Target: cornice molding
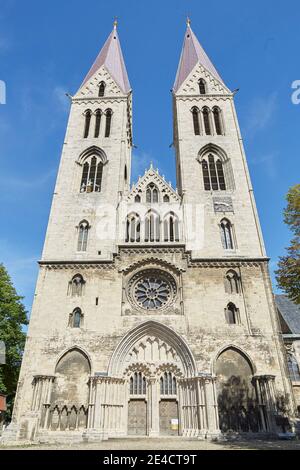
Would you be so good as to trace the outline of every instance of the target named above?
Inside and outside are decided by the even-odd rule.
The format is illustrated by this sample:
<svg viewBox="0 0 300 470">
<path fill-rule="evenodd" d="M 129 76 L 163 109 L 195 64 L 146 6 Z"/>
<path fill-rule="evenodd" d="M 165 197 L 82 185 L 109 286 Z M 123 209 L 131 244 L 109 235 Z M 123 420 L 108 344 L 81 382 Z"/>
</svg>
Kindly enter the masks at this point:
<svg viewBox="0 0 300 470">
<path fill-rule="evenodd" d="M 109 261 L 105 260 L 101 261 L 97 260 L 92 260 L 90 261 L 38 261 L 39 265 L 45 267 L 50 270 L 69 269 L 77 270 L 80 269 L 100 269 L 104 270 L 115 269 L 115 265 L 114 261 Z"/>
<path fill-rule="evenodd" d="M 150 246 L 141 244 L 137 245 L 125 245 L 119 245 L 119 257 L 122 253 L 127 254 L 132 254 L 132 252 L 139 254 L 151 254 L 174 253 L 180 253 L 185 254 L 185 244 L 167 244 L 163 246 L 155 245 Z"/>
<path fill-rule="evenodd" d="M 176 99 L 184 101 L 191 101 L 195 102 L 210 101 L 224 101 L 228 100 L 233 99 L 233 95 L 199 95 L 201 96 L 193 95 L 178 95 L 177 94 Z"/>
<path fill-rule="evenodd" d="M 226 268 L 249 267 L 258 267 L 262 264 L 268 263 L 269 258 L 248 258 L 244 259 L 238 258 L 233 258 L 229 260 L 225 260 L 221 258 L 213 258 L 209 259 L 205 258 L 193 259 L 191 257 L 189 253 L 188 258 L 188 267 L 196 267 L 205 268 L 209 267 L 220 268 Z"/>
<path fill-rule="evenodd" d="M 191 253 L 185 251 L 185 245 L 148 246 L 142 245 L 136 246 L 119 245 L 119 252 L 115 255 L 113 260 L 93 260 L 75 261 L 69 260 L 65 261 L 51 260 L 47 261 L 43 260 L 38 262 L 41 267 L 45 267 L 50 270 L 69 269 L 75 270 L 82 269 L 91 269 L 112 270 L 118 268 L 117 264 L 121 261 L 122 254 L 128 255 L 137 254 L 148 255 L 176 253 L 181 254 L 183 259 L 187 259 L 187 267 L 196 268 L 226 268 L 249 267 L 258 267 L 267 264 L 270 259 L 266 257 L 258 258 L 247 258 L 243 259 L 239 258 L 226 259 L 218 258 L 203 258 L 191 259 Z M 181 271 L 186 271 L 183 268 L 160 258 L 149 256 L 129 265 L 125 268 L 119 269 L 119 272 L 127 272 L 131 270 L 133 266 L 137 266 L 146 262 L 149 263 L 153 262 L 172 266 Z"/>
<path fill-rule="evenodd" d="M 101 105 L 101 103 L 105 103 L 106 106 L 107 104 L 108 103 L 115 103 L 115 102 L 119 103 L 124 101 L 126 102 L 127 101 L 127 97 L 126 96 L 122 97 L 121 96 L 115 97 L 95 97 L 89 96 L 91 97 L 76 98 L 72 98 L 72 104 L 96 104 L 94 103 Z"/>
</svg>

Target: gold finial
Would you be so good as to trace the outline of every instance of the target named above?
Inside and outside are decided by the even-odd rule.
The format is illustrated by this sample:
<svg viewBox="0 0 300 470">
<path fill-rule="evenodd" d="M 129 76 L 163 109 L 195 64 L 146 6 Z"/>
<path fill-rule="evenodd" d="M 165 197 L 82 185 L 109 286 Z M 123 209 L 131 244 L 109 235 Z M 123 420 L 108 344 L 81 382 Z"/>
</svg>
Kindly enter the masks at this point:
<svg viewBox="0 0 300 470">
<path fill-rule="evenodd" d="M 113 25 L 114 25 L 114 28 L 116 28 L 118 24 L 118 22 L 117 17 L 115 17 Z"/>
<path fill-rule="evenodd" d="M 190 26 L 191 22 L 190 18 L 189 17 L 188 15 L 187 18 L 186 22 L 187 26 Z"/>
</svg>

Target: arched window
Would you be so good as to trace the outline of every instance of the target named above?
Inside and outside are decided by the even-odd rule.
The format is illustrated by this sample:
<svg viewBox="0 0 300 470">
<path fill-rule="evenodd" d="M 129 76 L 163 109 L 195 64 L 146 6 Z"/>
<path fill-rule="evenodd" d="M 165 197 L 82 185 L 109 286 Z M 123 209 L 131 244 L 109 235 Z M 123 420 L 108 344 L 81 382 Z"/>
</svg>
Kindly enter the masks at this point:
<svg viewBox="0 0 300 470">
<path fill-rule="evenodd" d="M 225 310 L 225 314 L 226 322 L 229 324 L 235 324 L 239 323 L 239 312 L 235 305 L 233 303 L 229 303 L 226 308 Z"/>
<path fill-rule="evenodd" d="M 221 111 L 218 107 L 214 107 L 212 111 L 213 113 L 214 122 L 215 126 L 215 130 L 217 135 L 221 135 L 224 133 L 223 130 L 222 119 L 221 115 Z"/>
<path fill-rule="evenodd" d="M 111 127 L 112 111 L 111 109 L 107 109 L 105 112 L 106 118 L 105 133 L 105 137 L 109 137 L 111 132 Z"/>
<path fill-rule="evenodd" d="M 92 113 L 91 110 L 86 110 L 85 115 L 85 121 L 84 134 L 84 138 L 87 138 L 89 134 L 90 125 Z"/>
<path fill-rule="evenodd" d="M 199 86 L 199 91 L 201 95 L 205 95 L 206 93 L 206 83 L 204 79 L 200 79 L 198 82 Z"/>
<path fill-rule="evenodd" d="M 87 250 L 87 246 L 89 227 L 90 229 L 88 222 L 86 221 L 81 221 L 78 228 L 78 236 L 77 251 L 85 251 Z"/>
<path fill-rule="evenodd" d="M 102 179 L 103 169 L 103 165 L 102 161 L 99 157 L 93 156 L 85 160 L 85 163 L 83 164 L 82 179 L 81 178 L 80 192 L 100 192 L 101 190 Z"/>
<path fill-rule="evenodd" d="M 170 200 L 169 196 L 166 194 L 165 194 L 163 198 L 163 202 L 168 203 Z"/>
<path fill-rule="evenodd" d="M 287 360 L 288 366 L 289 376 L 292 381 L 300 381 L 300 372 L 298 364 L 296 359 L 292 354 L 288 354 L 288 356 Z"/>
<path fill-rule="evenodd" d="M 220 224 L 221 234 L 222 245 L 224 249 L 230 250 L 234 249 L 232 226 L 229 220 L 225 219 L 223 219 Z"/>
<path fill-rule="evenodd" d="M 132 376 L 130 378 L 130 395 L 145 395 L 146 393 L 146 379 L 141 372 L 134 372 Z"/>
<path fill-rule="evenodd" d="M 171 212 L 165 216 L 164 221 L 164 241 L 167 242 L 178 242 L 179 240 L 179 226 L 178 217 L 172 212 Z"/>
<path fill-rule="evenodd" d="M 140 235 L 141 237 L 140 230 L 141 226 L 140 219 L 138 215 L 139 214 L 131 214 L 127 216 L 126 223 L 126 230 L 125 241 L 128 242 L 140 242 Z"/>
<path fill-rule="evenodd" d="M 72 296 L 81 296 L 83 292 L 83 289 L 85 282 L 82 275 L 80 274 L 76 274 L 69 283 L 69 294 Z"/>
<path fill-rule="evenodd" d="M 101 117 L 102 113 L 100 109 L 98 109 L 95 114 L 96 118 L 95 125 L 95 130 L 94 137 L 97 138 L 99 137 L 100 129 Z"/>
<path fill-rule="evenodd" d="M 207 190 L 226 190 L 226 186 L 222 161 L 217 157 L 212 154 L 209 154 L 207 159 L 207 157 L 202 160 L 202 166 L 204 189 Z"/>
<path fill-rule="evenodd" d="M 145 242 L 159 242 L 160 240 L 160 218 L 158 214 L 152 211 L 149 211 L 146 216 L 145 219 Z"/>
<path fill-rule="evenodd" d="M 103 82 L 100 82 L 99 87 L 99 91 L 98 95 L 99 97 L 103 97 L 105 93 L 105 86 L 106 88 L 105 82 L 101 81 Z"/>
<path fill-rule="evenodd" d="M 201 148 L 198 154 L 198 160 L 202 166 L 204 186 L 204 190 L 235 190 L 234 177 L 232 169 L 231 162 L 226 153 L 222 148 L 214 144 L 210 143 Z"/>
<path fill-rule="evenodd" d="M 134 201 L 135 199 L 135 203 L 140 203 L 141 202 L 141 198 L 139 194 L 136 195 Z"/>
<path fill-rule="evenodd" d="M 70 315 L 69 322 L 69 326 L 73 328 L 80 328 L 82 325 L 82 320 L 83 316 L 80 308 L 77 308 L 73 310 L 73 311 Z"/>
<path fill-rule="evenodd" d="M 170 372 L 166 372 L 161 376 L 160 381 L 160 394 L 163 395 L 176 395 L 177 393 L 177 388 L 176 377 Z"/>
<path fill-rule="evenodd" d="M 159 193 L 158 189 L 155 185 L 154 183 L 150 183 L 147 187 L 146 194 L 146 202 L 149 203 L 158 203 L 159 201 Z"/>
<path fill-rule="evenodd" d="M 202 110 L 203 119 L 205 134 L 207 135 L 211 135 L 211 129 L 210 114 L 210 110 L 206 107 L 205 106 Z"/>
<path fill-rule="evenodd" d="M 225 285 L 225 289 L 226 293 L 231 294 L 238 294 L 240 291 L 240 279 L 238 275 L 235 271 L 231 270 L 229 270 L 226 274 L 224 281 Z"/>
<path fill-rule="evenodd" d="M 199 116 L 199 109 L 197 107 L 193 107 L 192 110 L 193 121 L 194 133 L 196 135 L 200 135 L 200 131 Z"/>
</svg>

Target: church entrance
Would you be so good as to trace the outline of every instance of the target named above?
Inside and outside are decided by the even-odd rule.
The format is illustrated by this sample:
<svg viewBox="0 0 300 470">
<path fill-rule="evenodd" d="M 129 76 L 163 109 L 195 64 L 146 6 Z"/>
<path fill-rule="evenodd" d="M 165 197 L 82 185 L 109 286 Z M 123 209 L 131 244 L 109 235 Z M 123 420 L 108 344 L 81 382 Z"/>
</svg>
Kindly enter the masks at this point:
<svg viewBox="0 0 300 470">
<path fill-rule="evenodd" d="M 118 403 L 124 415 L 115 428 L 105 432 L 109 435 L 115 435 L 116 429 L 120 429 L 120 433 L 131 436 L 148 436 L 152 437 L 165 436 L 198 436 L 200 429 L 210 427 L 214 430 L 217 424 L 215 415 L 211 414 L 209 423 L 206 418 L 206 396 L 214 397 L 212 380 L 196 375 L 196 369 L 194 359 L 184 340 L 169 328 L 155 321 L 148 321 L 139 325 L 127 334 L 120 342 L 111 359 L 108 374 L 112 381 L 118 376 L 124 385 L 124 403 L 122 407 L 122 395 L 118 396 Z M 201 397 L 201 407 L 199 411 L 198 398 Z"/>
<path fill-rule="evenodd" d="M 128 435 L 141 436 L 145 436 L 147 433 L 147 405 L 145 400 L 141 399 L 134 399 L 129 401 L 128 408 Z"/>
<path fill-rule="evenodd" d="M 175 436 L 179 434 L 179 430 L 178 407 L 178 402 L 174 399 L 161 399 L 159 406 L 159 417 L 160 435 L 166 435 Z"/>
</svg>

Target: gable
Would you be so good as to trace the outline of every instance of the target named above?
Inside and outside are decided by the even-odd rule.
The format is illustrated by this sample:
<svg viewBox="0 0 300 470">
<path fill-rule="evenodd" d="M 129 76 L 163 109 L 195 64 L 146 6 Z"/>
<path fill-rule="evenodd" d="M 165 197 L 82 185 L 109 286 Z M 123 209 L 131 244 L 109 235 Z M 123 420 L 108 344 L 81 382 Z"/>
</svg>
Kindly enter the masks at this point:
<svg viewBox="0 0 300 470">
<path fill-rule="evenodd" d="M 176 94 L 185 95 L 191 95 L 195 94 L 199 95 L 199 87 L 198 83 L 201 78 L 205 80 L 207 87 L 207 94 L 222 94 L 226 95 L 231 92 L 227 87 L 206 69 L 203 65 L 198 62 L 194 68 L 179 88 Z"/>
<path fill-rule="evenodd" d="M 145 194 L 148 186 L 150 183 L 154 183 L 162 195 L 168 195 L 170 199 L 170 202 L 179 203 L 181 199 L 177 192 L 172 188 L 171 184 L 167 183 L 161 175 L 156 171 L 152 169 L 146 171 L 143 177 L 140 178 L 136 185 L 133 185 L 132 189 L 126 198 L 128 202 L 134 202 L 135 196 L 138 195 Z"/>
<path fill-rule="evenodd" d="M 120 88 L 110 74 L 106 69 L 105 66 L 101 66 L 99 70 L 79 89 L 75 96 L 76 98 L 80 98 L 93 96 L 94 97 L 98 97 L 99 87 L 100 82 L 104 81 L 106 86 L 105 89 L 105 96 L 114 96 L 118 95 L 123 96 L 123 94 Z"/>
</svg>

